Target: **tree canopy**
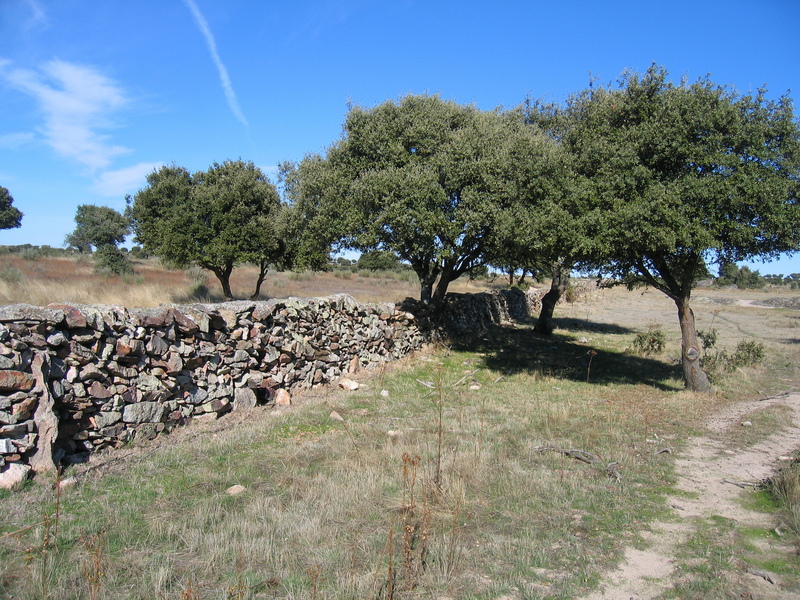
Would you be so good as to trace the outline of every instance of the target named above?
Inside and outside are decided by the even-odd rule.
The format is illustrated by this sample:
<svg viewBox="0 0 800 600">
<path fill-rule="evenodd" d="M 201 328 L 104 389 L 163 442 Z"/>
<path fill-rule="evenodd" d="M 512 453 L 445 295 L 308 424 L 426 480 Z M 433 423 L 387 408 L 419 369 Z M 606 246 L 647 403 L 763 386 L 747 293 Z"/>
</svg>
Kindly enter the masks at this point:
<svg viewBox="0 0 800 600">
<path fill-rule="evenodd" d="M 105 271 L 112 274 L 120 275 L 133 272 L 133 267 L 128 257 L 123 254 L 117 245 L 123 242 L 130 231 L 130 219 L 110 207 L 91 205 L 79 205 L 75 215 L 76 229 L 65 237 L 65 245 L 76 249 L 81 252 L 89 252 L 93 248 L 97 250 L 96 261 L 96 268 L 101 271 Z"/>
<path fill-rule="evenodd" d="M 117 211 L 109 207 L 92 205 L 80 205 L 77 209 L 75 218 L 76 226 L 75 230 L 66 236 L 65 244 L 80 251 L 87 251 L 105 246 L 116 246 L 124 241 L 130 230 L 130 223 L 129 219 Z"/>
<path fill-rule="evenodd" d="M 420 278 L 422 302 L 439 305 L 452 281 L 483 263 L 501 211 L 512 202 L 521 171 L 529 168 L 550 151 L 548 139 L 523 123 L 518 114 L 482 111 L 432 96 L 409 96 L 397 102 L 387 102 L 370 109 L 353 107 L 347 115 L 342 138 L 329 149 L 325 157 L 309 156 L 297 166 L 293 192 L 322 216 L 321 220 L 329 225 L 328 237 L 343 246 L 363 251 L 376 250 L 393 251 L 411 266 Z"/>
<path fill-rule="evenodd" d="M 626 73 L 615 87 L 590 88 L 572 98 L 566 107 L 575 124 L 562 137 L 567 150 L 576 157 L 576 169 L 591 188 L 584 209 L 588 226 L 584 237 L 594 257 L 605 265 L 605 271 L 632 285 L 639 282 L 656 287 L 676 302 L 681 323 L 684 376 L 688 387 L 699 391 L 711 387 L 701 367 L 690 298 L 696 280 L 707 272 L 706 263 L 732 261 L 796 251 L 800 242 L 800 205 L 798 198 L 800 167 L 800 137 L 789 97 L 769 101 L 763 89 L 752 95 L 741 95 L 706 78 L 693 83 L 671 84 L 664 69 L 653 65 L 644 75 Z"/>
<path fill-rule="evenodd" d="M 0 229 L 8 229 L 20 227 L 23 213 L 13 206 L 13 198 L 7 188 L 0 186 Z"/>
<path fill-rule="evenodd" d="M 191 174 L 186 168 L 174 165 L 162 167 L 147 176 L 147 186 L 130 199 L 128 209 L 137 241 L 149 252 L 176 266 L 196 264 L 211 271 L 219 280 L 226 298 L 232 298 L 230 276 L 236 264 L 252 261 L 262 267 L 256 291 L 257 295 L 268 264 L 279 259 L 282 248 L 275 227 L 280 209 L 280 201 L 276 188 L 252 162 L 227 160 L 221 164 L 215 163 L 207 170 Z"/>
</svg>

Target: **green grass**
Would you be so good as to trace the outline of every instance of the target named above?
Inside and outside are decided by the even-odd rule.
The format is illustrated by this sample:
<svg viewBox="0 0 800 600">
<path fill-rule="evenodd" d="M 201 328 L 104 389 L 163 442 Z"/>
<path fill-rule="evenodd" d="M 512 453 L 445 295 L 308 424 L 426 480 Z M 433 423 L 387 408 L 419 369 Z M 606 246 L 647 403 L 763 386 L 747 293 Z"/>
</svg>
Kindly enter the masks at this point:
<svg viewBox="0 0 800 600">
<path fill-rule="evenodd" d="M 309 391 L 295 408 L 279 411 L 263 408 L 206 425 L 196 425 L 128 451 L 130 456 L 103 469 L 71 468 L 82 483 L 59 497 L 58 536 L 52 547 L 42 541 L 55 534 L 42 518 L 55 512 L 56 497 L 46 476 L 19 492 L 0 496 L 0 508 L 7 517 L 0 526 L 0 596 L 31 598 L 212 598 L 432 598 L 494 599 L 503 594 L 527 598 L 576 598 L 598 584 L 601 574 L 618 562 L 626 545 L 641 542 L 638 534 L 667 513 L 665 501 L 674 482 L 672 454 L 655 452 L 687 435 L 718 400 L 681 391 L 677 367 L 665 358 L 639 357 L 626 352 L 636 332 L 613 326 L 564 324 L 551 339 L 534 336 L 527 327 L 498 330 L 376 372 L 354 393 L 325 387 Z M 724 589 L 731 543 L 742 544 L 726 522 L 714 523 L 687 546 L 687 555 L 703 558 L 687 571 L 698 590 Z M 596 458 L 592 465 L 564 455 L 559 449 L 581 449 Z M 99 560 L 84 541 L 103 539 Z M 91 566 L 102 562 L 100 582 L 92 584 Z M 617 463 L 621 479 L 608 477 L 608 464 Z M 225 491 L 240 484 L 246 491 L 234 496 Z M 712 546 L 720 541 L 728 545 L 721 555 Z M 344 423 L 329 418 L 334 409 L 344 418 Z M 688 588 L 684 597 L 703 597 Z"/>
</svg>

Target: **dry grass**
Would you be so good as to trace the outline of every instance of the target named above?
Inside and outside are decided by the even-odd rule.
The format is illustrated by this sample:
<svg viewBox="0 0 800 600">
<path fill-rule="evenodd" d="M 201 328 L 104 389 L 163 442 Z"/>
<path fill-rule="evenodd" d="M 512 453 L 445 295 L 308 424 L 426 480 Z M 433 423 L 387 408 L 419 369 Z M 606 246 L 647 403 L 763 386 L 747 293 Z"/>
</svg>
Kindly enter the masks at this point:
<svg viewBox="0 0 800 600">
<path fill-rule="evenodd" d="M 43 306 L 52 302 L 67 302 L 138 307 L 157 306 L 162 303 L 187 303 L 199 301 L 223 301 L 220 285 L 212 273 L 196 269 L 188 271 L 164 268 L 157 259 L 134 260 L 135 275 L 128 277 L 105 277 L 94 272 L 91 260 L 69 257 L 43 257 L 27 261 L 19 255 L 6 255 L 0 256 L 0 304 L 26 303 Z M 346 278 L 336 272 L 312 273 L 270 272 L 262 287 L 262 298 L 277 297 L 307 297 L 324 296 L 336 293 L 349 293 L 359 302 L 399 301 L 407 297 L 418 297 L 419 289 L 413 277 L 402 278 L 392 273 L 385 274 L 364 272 L 348 274 Z M 256 267 L 245 265 L 235 268 L 230 284 L 236 298 L 248 298 L 253 294 L 257 273 Z M 480 291 L 486 288 L 486 282 L 470 282 L 466 279 L 453 284 L 452 291 Z M 197 294 L 195 285 L 198 279 L 198 270 L 208 292 Z"/>
</svg>

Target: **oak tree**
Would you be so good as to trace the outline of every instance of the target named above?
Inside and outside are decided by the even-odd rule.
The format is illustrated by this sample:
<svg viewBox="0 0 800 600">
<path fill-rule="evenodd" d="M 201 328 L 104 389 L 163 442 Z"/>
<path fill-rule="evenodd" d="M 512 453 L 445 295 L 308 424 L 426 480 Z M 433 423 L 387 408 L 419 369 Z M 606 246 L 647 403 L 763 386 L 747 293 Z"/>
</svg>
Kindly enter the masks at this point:
<svg viewBox="0 0 800 600">
<path fill-rule="evenodd" d="M 671 83 L 664 69 L 654 65 L 643 74 L 626 73 L 615 86 L 590 88 L 570 99 L 567 109 L 576 122 L 562 141 L 576 157 L 578 170 L 591 187 L 586 213 L 589 225 L 585 238 L 596 258 L 605 262 L 605 271 L 630 285 L 643 283 L 660 290 L 676 303 L 681 331 L 683 376 L 687 387 L 698 392 L 710 389 L 710 382 L 700 363 L 700 354 L 690 300 L 695 281 L 707 273 L 707 264 L 775 257 L 781 253 L 797 251 L 800 245 L 800 133 L 790 98 L 768 99 L 765 89 L 746 96 L 704 78 L 694 82 Z"/>
<path fill-rule="evenodd" d="M 75 219 L 76 226 L 75 230 L 66 236 L 64 244 L 81 252 L 90 252 L 92 248 L 96 250 L 95 261 L 98 270 L 120 275 L 133 272 L 133 267 L 129 259 L 117 245 L 123 242 L 130 231 L 130 221 L 127 217 L 110 207 L 84 204 L 77 207 Z"/>
<path fill-rule="evenodd" d="M 220 282 L 225 299 L 233 299 L 229 278 L 236 264 L 252 262 L 261 266 L 256 291 L 257 296 L 268 264 L 278 260 L 281 250 L 275 225 L 280 202 L 276 188 L 252 162 L 226 160 L 221 164 L 215 163 L 207 170 L 192 174 L 185 168 L 174 165 L 161 167 L 147 176 L 147 186 L 129 200 L 129 211 L 137 241 L 145 250 L 177 266 L 197 265 L 211 271 Z"/>
<path fill-rule="evenodd" d="M 497 111 L 487 112 L 431 96 L 408 95 L 397 102 L 388 101 L 373 108 L 353 107 L 346 116 L 343 136 L 323 156 L 309 156 L 298 166 L 299 188 L 327 223 L 339 228 L 328 232 L 341 246 L 364 251 L 377 250 L 392 251 L 411 266 L 420 279 L 420 298 L 425 304 L 440 305 L 452 280 L 483 264 L 500 212 L 512 202 L 519 159 L 528 164 L 547 152 L 548 139 L 523 123 L 518 115 Z"/>
<path fill-rule="evenodd" d="M 23 213 L 13 206 L 13 198 L 7 188 L 0 186 L 0 229 L 8 229 L 20 227 Z"/>
</svg>

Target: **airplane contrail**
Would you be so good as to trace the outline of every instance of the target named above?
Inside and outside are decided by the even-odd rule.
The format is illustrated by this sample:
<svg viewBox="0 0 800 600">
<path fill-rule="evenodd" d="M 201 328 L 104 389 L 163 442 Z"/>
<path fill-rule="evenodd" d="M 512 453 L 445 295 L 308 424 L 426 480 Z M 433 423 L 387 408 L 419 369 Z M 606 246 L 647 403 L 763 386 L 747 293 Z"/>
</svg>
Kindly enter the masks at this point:
<svg viewBox="0 0 800 600">
<path fill-rule="evenodd" d="M 210 53 L 219 73 L 220 80 L 229 106 L 236 119 L 246 127 L 250 126 L 240 107 L 229 76 L 226 68 L 219 55 L 214 37 L 209 27 L 207 22 L 194 1 L 195 0 L 183 0 L 190 10 L 198 27 L 205 38 Z"/>
</svg>

